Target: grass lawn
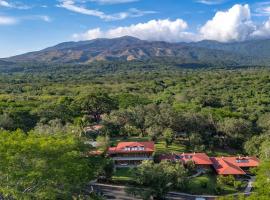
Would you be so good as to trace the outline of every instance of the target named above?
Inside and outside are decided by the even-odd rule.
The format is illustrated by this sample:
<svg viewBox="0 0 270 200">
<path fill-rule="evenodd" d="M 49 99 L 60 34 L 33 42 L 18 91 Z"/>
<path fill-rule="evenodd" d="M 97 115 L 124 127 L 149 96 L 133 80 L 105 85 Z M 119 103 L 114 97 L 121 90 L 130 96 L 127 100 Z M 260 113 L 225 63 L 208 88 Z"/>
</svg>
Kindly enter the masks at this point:
<svg viewBox="0 0 270 200">
<path fill-rule="evenodd" d="M 115 182 L 128 182 L 133 181 L 133 179 L 131 175 L 132 173 L 132 167 L 131 169 L 127 168 L 119 168 L 121 169 L 116 169 L 116 170 L 113 175 L 112 180 Z"/>
<path fill-rule="evenodd" d="M 185 192 L 188 192 L 192 194 L 215 194 L 216 178 L 217 177 L 213 174 L 207 174 L 197 177 L 191 179 L 188 185 L 187 191 Z"/>
<path fill-rule="evenodd" d="M 184 145 L 176 143 L 172 143 L 174 144 L 168 146 L 168 147 L 167 149 L 164 141 L 158 141 L 155 145 L 156 153 L 160 154 L 167 153 L 181 153 L 185 152 L 186 147 Z"/>
<path fill-rule="evenodd" d="M 216 175 L 211 173 L 210 173 L 197 177 L 196 177 L 190 180 L 187 190 L 183 192 L 186 192 L 192 194 L 196 194 L 200 195 L 204 194 L 205 195 L 217 195 L 217 191 L 215 190 L 216 186 Z M 240 190 L 235 189 L 233 186 L 225 185 L 223 187 L 221 192 L 219 193 L 222 195 L 231 194 L 239 192 L 244 188 L 246 187 L 247 183 L 248 182 L 242 182 L 242 185 Z"/>
</svg>

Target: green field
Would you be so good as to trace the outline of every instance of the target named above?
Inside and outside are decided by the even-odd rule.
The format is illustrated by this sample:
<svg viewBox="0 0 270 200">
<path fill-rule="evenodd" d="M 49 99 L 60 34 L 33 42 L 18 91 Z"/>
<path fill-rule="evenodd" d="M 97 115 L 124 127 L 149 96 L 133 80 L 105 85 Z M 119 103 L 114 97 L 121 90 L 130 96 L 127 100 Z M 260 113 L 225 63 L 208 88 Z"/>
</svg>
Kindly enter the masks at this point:
<svg viewBox="0 0 270 200">
<path fill-rule="evenodd" d="M 116 169 L 116 170 L 113 175 L 112 180 L 114 182 L 119 182 L 123 183 L 132 181 L 133 180 L 132 175 L 132 169 L 126 168 L 119 168 L 121 169 Z"/>
<path fill-rule="evenodd" d="M 206 174 L 201 176 L 193 178 L 192 178 L 188 184 L 188 187 L 186 192 L 188 192 L 192 194 L 215 194 L 216 180 L 216 176 L 212 174 Z"/>
<path fill-rule="evenodd" d="M 171 145 L 170 145 L 166 148 L 165 142 L 163 141 L 158 141 L 155 145 L 155 147 L 156 153 L 160 154 L 167 153 L 181 153 L 185 152 L 186 148 L 184 145 L 176 143 L 174 143 Z"/>
</svg>

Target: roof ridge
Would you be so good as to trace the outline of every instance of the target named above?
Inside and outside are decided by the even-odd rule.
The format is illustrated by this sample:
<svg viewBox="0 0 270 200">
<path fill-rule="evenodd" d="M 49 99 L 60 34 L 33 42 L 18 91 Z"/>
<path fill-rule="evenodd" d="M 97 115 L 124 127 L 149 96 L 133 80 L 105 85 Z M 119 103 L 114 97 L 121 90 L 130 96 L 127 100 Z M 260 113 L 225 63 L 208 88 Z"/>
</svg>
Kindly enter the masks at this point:
<svg viewBox="0 0 270 200">
<path fill-rule="evenodd" d="M 228 161 L 223 158 L 220 159 L 228 166 L 226 167 L 230 167 L 240 171 L 243 171 L 244 172 L 240 167 L 235 165 L 232 163 Z M 225 171 L 225 170 L 226 169 L 222 170 Z"/>
</svg>

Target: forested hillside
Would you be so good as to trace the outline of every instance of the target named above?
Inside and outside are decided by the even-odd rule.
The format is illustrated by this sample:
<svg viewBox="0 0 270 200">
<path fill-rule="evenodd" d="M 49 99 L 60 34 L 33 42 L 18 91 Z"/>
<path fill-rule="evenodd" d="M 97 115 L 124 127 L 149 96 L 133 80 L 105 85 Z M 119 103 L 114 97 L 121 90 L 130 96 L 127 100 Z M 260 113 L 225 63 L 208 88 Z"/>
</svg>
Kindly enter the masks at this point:
<svg viewBox="0 0 270 200">
<path fill-rule="evenodd" d="M 222 153 L 260 156 L 264 162 L 258 172 L 258 182 L 255 192 L 265 198 L 269 197 L 269 190 L 262 189 L 262 185 L 268 188 L 264 174 L 269 171 L 269 162 L 270 80 L 270 70 L 266 68 L 222 69 L 182 69 L 172 64 L 164 64 L 158 61 L 149 63 L 138 62 L 124 63 L 97 63 L 89 66 L 83 65 L 74 66 L 70 65 L 28 65 L 21 69 L 12 68 L 8 70 L 2 69 L 0 76 L 0 122 L 1 132 L 0 145 L 1 177 L 0 192 L 6 197 L 10 197 L 30 199 L 59 199 L 84 198 L 83 189 L 87 182 L 98 175 L 106 173 L 106 160 L 85 157 L 90 147 L 83 142 L 92 137 L 84 134 L 83 127 L 95 124 L 102 123 L 106 137 L 147 137 L 155 141 L 162 137 L 168 144 L 177 138 L 185 145 L 186 151 L 207 152 L 211 155 Z M 172 131 L 170 135 L 164 135 L 164 130 Z"/>
<path fill-rule="evenodd" d="M 123 37 L 110 39 L 97 39 L 86 41 L 60 43 L 55 46 L 44 49 L 40 51 L 32 52 L 3 59 L 0 63 L 6 61 L 20 65 L 23 63 L 36 63 L 71 64 L 87 64 L 98 61 L 141 61 L 159 59 L 164 61 L 173 60 L 182 65 L 195 64 L 219 65 L 232 66 L 249 66 L 260 65 L 267 66 L 270 60 L 269 59 L 270 40 L 255 40 L 240 42 L 226 43 L 222 43 L 214 41 L 205 41 L 190 43 L 170 43 L 162 41 L 150 41 L 142 40 L 132 37 L 127 36 Z"/>
</svg>

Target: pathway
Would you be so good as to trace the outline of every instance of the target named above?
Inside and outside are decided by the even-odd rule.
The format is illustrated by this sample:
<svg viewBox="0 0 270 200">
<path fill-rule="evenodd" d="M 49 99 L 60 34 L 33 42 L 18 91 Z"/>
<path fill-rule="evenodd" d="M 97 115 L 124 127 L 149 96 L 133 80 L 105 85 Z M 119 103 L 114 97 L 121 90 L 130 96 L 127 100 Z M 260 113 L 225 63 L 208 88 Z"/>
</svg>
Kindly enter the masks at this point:
<svg viewBox="0 0 270 200">
<path fill-rule="evenodd" d="M 250 178 L 247 186 L 244 192 L 245 193 L 247 194 L 251 192 L 252 188 L 256 178 L 255 176 L 250 176 Z"/>
</svg>

